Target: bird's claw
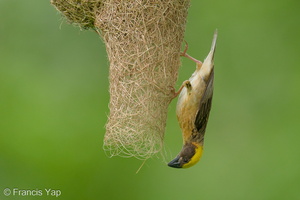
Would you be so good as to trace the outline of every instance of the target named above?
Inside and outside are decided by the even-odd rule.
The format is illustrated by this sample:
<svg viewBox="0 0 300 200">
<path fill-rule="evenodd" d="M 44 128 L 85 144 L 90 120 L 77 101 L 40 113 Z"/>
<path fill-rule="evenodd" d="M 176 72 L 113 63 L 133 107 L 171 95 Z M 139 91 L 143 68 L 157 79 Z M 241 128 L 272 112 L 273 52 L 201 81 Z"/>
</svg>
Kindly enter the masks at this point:
<svg viewBox="0 0 300 200">
<path fill-rule="evenodd" d="M 168 88 L 170 92 L 172 99 L 173 99 L 176 97 L 175 93 L 176 95 L 175 88 L 172 86 L 168 86 Z"/>
<path fill-rule="evenodd" d="M 188 44 L 184 39 L 185 44 L 185 48 L 183 52 L 180 52 L 180 56 L 182 56 L 186 57 L 187 54 L 186 53 L 188 49 Z"/>
<path fill-rule="evenodd" d="M 186 53 L 188 49 L 188 47 L 189 47 L 187 42 L 186 42 L 184 39 L 185 45 L 186 43 L 185 48 L 183 52 L 180 52 L 180 56 L 186 57 L 187 58 L 195 62 L 199 65 L 201 66 L 202 64 L 202 62 L 192 57 Z"/>
</svg>

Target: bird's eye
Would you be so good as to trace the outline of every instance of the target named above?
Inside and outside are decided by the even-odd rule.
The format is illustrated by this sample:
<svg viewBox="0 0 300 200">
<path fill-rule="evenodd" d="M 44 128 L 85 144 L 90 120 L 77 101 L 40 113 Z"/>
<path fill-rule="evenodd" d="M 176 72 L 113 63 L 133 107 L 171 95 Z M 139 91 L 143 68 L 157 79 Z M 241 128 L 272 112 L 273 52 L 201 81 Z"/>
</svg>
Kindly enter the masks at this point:
<svg viewBox="0 0 300 200">
<path fill-rule="evenodd" d="M 183 162 L 186 163 L 190 162 L 189 161 L 189 159 L 187 158 L 183 158 Z"/>
</svg>

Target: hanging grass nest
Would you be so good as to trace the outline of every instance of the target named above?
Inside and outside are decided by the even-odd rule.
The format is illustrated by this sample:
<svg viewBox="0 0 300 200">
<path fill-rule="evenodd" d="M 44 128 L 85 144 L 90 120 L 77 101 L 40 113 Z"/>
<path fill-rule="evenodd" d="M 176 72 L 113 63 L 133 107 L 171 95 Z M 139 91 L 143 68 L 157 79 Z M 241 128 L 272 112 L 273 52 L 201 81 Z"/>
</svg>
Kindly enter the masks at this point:
<svg viewBox="0 0 300 200">
<path fill-rule="evenodd" d="M 109 106 L 110 112 L 106 126 L 106 133 L 104 139 L 104 149 L 108 151 L 111 156 L 117 155 L 142 159 L 146 159 L 157 153 L 162 149 L 167 116 L 167 108 L 172 99 L 172 87 L 176 84 L 178 70 L 180 63 L 180 49 L 184 34 L 187 14 L 190 0 L 84 0 L 52 0 L 51 3 L 65 16 L 68 21 L 86 29 L 95 29 L 101 36 L 105 43 L 109 61 L 110 101 Z"/>
</svg>

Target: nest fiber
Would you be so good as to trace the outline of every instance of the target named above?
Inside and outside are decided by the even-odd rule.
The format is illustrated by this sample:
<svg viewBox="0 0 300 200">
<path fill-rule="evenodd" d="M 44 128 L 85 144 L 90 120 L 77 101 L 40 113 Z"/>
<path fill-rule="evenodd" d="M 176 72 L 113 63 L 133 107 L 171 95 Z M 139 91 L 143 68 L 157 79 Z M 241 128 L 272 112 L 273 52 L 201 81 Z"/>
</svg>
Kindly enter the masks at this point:
<svg viewBox="0 0 300 200">
<path fill-rule="evenodd" d="M 110 65 L 109 82 L 110 80 L 110 102 L 109 104 L 110 112 L 106 126 L 106 133 L 104 139 L 104 148 L 109 152 L 111 156 L 117 155 L 130 157 L 133 156 L 140 159 L 147 159 L 162 149 L 167 116 L 167 109 L 169 104 L 172 99 L 172 88 L 176 82 L 178 69 L 180 65 L 180 58 L 179 53 L 184 34 L 187 12 L 189 5 L 189 0 L 96 0 L 91 1 L 83 0 L 51 0 L 52 4 L 72 23 L 74 23 L 84 28 L 91 28 L 97 31 L 102 37 L 105 43 Z"/>
</svg>

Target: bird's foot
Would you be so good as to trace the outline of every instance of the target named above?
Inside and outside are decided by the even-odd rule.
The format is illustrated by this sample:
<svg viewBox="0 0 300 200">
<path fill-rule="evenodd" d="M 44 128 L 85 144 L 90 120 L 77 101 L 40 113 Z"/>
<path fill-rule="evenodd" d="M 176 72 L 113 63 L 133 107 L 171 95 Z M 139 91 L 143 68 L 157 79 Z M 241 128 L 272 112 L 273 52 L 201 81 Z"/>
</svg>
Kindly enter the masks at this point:
<svg viewBox="0 0 300 200">
<path fill-rule="evenodd" d="M 200 65 L 201 67 L 202 63 L 202 62 L 192 57 L 186 53 L 188 49 L 188 44 L 185 40 L 185 44 L 186 43 L 184 51 L 180 53 L 180 56 L 186 57 L 187 58 L 195 62 L 197 62 L 195 63 L 199 66 Z"/>
<path fill-rule="evenodd" d="M 172 97 L 172 99 L 176 98 L 181 92 L 184 87 L 186 87 L 189 93 L 190 93 L 190 92 L 192 88 L 191 84 L 189 80 L 185 80 L 182 84 L 178 91 L 176 92 L 174 87 L 173 86 L 169 86 L 171 91 Z"/>
</svg>

